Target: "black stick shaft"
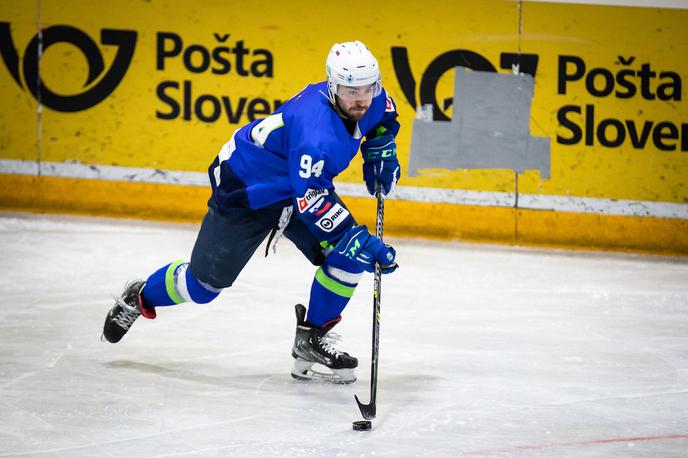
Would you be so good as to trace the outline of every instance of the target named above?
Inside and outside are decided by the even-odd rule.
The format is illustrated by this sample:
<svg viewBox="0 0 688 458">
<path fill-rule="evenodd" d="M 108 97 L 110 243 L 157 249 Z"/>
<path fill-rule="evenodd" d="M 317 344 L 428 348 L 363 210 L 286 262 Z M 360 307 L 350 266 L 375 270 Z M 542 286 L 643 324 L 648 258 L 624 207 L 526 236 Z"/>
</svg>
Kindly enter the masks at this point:
<svg viewBox="0 0 688 458">
<path fill-rule="evenodd" d="M 375 405 L 377 385 L 379 346 L 380 310 L 381 306 L 381 267 L 379 262 L 375 264 L 374 281 L 374 296 L 372 342 L 371 384 L 371 404 Z M 384 199 L 383 194 L 377 191 L 377 214 L 376 235 L 379 239 L 383 240 Z"/>
<path fill-rule="evenodd" d="M 371 372 L 370 400 L 369 404 L 362 404 L 356 395 L 356 400 L 363 417 L 366 419 L 374 419 L 376 415 L 376 399 L 379 349 L 379 328 L 381 297 L 381 267 L 379 262 L 375 263 L 374 279 L 373 312 Z M 384 206 L 384 196 L 380 189 L 379 185 L 376 186 L 377 207 L 376 230 L 376 235 L 379 239 L 383 240 Z"/>
</svg>

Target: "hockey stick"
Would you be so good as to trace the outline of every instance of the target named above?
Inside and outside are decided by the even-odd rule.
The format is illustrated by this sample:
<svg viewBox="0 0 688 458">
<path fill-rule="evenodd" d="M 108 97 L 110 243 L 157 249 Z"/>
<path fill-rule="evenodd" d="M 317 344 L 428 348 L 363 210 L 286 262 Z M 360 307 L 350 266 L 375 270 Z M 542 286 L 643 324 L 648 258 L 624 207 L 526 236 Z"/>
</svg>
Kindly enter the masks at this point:
<svg viewBox="0 0 688 458">
<path fill-rule="evenodd" d="M 356 394 L 355 399 L 363 417 L 368 420 L 376 418 L 376 399 L 379 346 L 379 326 L 380 312 L 381 290 L 381 267 L 379 262 L 376 261 L 374 275 L 373 319 L 372 340 L 371 375 L 370 400 L 369 404 L 362 404 Z M 376 236 L 382 240 L 383 234 L 384 212 L 384 196 L 381 190 L 380 184 L 376 182 L 377 213 L 376 228 Z"/>
</svg>

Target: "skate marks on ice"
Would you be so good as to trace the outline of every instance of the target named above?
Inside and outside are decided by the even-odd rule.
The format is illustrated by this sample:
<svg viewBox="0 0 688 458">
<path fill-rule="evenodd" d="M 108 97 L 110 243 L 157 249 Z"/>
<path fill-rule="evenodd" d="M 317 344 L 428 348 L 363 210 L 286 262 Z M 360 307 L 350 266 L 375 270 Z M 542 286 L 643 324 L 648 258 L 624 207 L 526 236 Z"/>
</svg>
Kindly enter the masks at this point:
<svg viewBox="0 0 688 458">
<path fill-rule="evenodd" d="M 161 310 L 157 320 L 138 320 L 123 341 L 115 345 L 99 342 L 104 316 L 113 303 L 111 297 L 130 276 L 143 276 L 171 259 L 189 257 L 196 227 L 90 219 L 0 215 L 0 265 L 7 274 L 0 277 L 0 456 L 119 457 L 205 456 L 391 456 L 606 457 L 686 456 L 688 424 L 688 261 L 668 258 L 525 249 L 390 239 L 398 250 L 401 268 L 383 281 L 378 410 L 371 432 L 352 432 L 351 421 L 361 419 L 352 395 L 366 396 L 369 385 L 372 278 L 364 277 L 337 331 L 344 337 L 343 349 L 360 358 L 356 384 L 339 386 L 292 380 L 293 303 L 306 299 L 314 270 L 289 243 L 280 244 L 278 254 L 253 258 L 232 289 L 207 306 L 190 305 Z"/>
<path fill-rule="evenodd" d="M 102 452 L 109 446 L 113 446 L 116 451 L 118 445 L 136 443 L 140 443 L 139 447 L 145 450 L 145 441 L 149 439 L 158 438 L 181 433 L 192 432 L 195 430 L 205 430 L 211 428 L 222 427 L 253 420 L 259 417 L 255 415 L 225 421 L 206 424 L 200 424 L 188 427 L 162 431 L 155 433 L 134 435 L 114 440 L 107 440 L 99 442 L 93 442 L 70 446 L 34 450 L 23 452 L 0 453 L 0 456 L 28 456 L 39 455 L 60 456 L 110 456 L 112 452 Z M 239 447 L 242 445 L 236 444 L 219 447 L 206 448 L 205 451 L 217 451 L 228 450 Z M 157 454 L 153 455 L 146 454 L 141 456 L 176 456 L 188 454 L 195 454 L 204 450 L 195 449 L 189 452 L 177 453 L 161 455 Z M 139 456 L 134 454 L 130 451 L 128 456 Z M 127 456 L 125 453 L 117 456 Z"/>
</svg>

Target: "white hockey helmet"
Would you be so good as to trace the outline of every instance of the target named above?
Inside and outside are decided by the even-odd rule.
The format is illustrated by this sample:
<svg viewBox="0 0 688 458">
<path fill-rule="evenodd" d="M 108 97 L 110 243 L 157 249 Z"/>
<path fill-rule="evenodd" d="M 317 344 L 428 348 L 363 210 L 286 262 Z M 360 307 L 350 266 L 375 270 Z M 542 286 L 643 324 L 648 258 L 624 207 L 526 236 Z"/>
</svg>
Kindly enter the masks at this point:
<svg viewBox="0 0 688 458">
<path fill-rule="evenodd" d="M 358 40 L 353 42 L 335 43 L 329 53 L 326 62 L 326 69 L 328 89 L 328 96 L 331 102 L 335 104 L 335 95 L 338 91 L 339 86 L 355 87 L 373 85 L 373 98 L 381 93 L 381 76 L 377 60 L 364 44 Z"/>
</svg>

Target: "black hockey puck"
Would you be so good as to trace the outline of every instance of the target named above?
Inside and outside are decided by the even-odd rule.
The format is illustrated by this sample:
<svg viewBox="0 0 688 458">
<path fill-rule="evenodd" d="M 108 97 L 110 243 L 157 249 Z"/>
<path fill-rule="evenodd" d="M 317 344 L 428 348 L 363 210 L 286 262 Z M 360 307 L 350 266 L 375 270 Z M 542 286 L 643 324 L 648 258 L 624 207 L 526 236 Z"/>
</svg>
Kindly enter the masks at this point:
<svg viewBox="0 0 688 458">
<path fill-rule="evenodd" d="M 358 431 L 364 431 L 371 430 L 372 426 L 372 425 L 371 421 L 367 420 L 362 420 L 360 421 L 354 421 L 352 424 L 353 430 Z"/>
</svg>

